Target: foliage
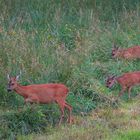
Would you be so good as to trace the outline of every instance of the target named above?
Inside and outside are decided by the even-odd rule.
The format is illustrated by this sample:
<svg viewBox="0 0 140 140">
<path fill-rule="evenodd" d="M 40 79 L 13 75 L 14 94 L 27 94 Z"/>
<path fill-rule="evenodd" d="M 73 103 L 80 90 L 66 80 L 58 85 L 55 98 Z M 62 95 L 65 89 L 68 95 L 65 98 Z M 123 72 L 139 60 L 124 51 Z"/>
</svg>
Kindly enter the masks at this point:
<svg viewBox="0 0 140 140">
<path fill-rule="evenodd" d="M 0 129 L 0 137 L 1 139 L 5 139 L 9 137 L 9 138 L 14 139 L 16 138 L 16 136 L 18 133 L 26 135 L 34 131 L 35 132 L 40 132 L 46 125 L 47 127 L 47 123 L 45 115 L 42 113 L 41 109 L 38 108 L 32 109 L 28 107 L 27 108 L 15 110 L 7 110 L 5 113 L 1 114 L 0 119 L 1 120 L 0 122 L 2 125 Z"/>
</svg>

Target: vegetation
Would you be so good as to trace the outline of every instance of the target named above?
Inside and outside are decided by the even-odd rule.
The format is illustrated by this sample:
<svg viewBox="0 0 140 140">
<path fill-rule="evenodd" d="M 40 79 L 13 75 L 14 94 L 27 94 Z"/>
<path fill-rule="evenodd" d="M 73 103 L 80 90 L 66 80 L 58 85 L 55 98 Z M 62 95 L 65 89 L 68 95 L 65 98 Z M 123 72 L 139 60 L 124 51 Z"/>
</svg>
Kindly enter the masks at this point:
<svg viewBox="0 0 140 140">
<path fill-rule="evenodd" d="M 90 140 L 94 139 L 113 140 L 133 140 L 131 139 L 138 140 L 140 137 L 140 131 L 139 133 L 140 127 L 140 113 L 139 109 L 140 101 L 133 99 L 133 100 L 126 103 L 122 103 L 119 108 L 115 109 L 109 108 L 101 109 L 97 109 L 92 112 L 89 113 L 88 116 L 75 116 L 75 120 L 74 124 L 69 126 L 67 125 L 60 126 L 59 128 L 55 127 L 56 128 L 49 128 L 44 131 L 46 131 L 45 135 L 44 133 L 39 135 L 34 134 L 26 136 L 18 136 L 18 139 L 21 140 L 27 139 L 30 140 L 34 139 L 37 140 L 47 140 L 45 139 L 54 140 L 66 140 L 64 139 L 71 140 L 75 139 L 78 140 Z M 140 96 L 136 98 L 140 99 Z"/>
<path fill-rule="evenodd" d="M 114 43 L 122 48 L 126 48 L 131 46 L 140 44 L 140 4 L 139 0 L 76 0 L 14 0 L 0 0 L 0 78 L 0 139 L 56 139 L 94 139 L 96 136 L 96 139 L 136 139 L 140 137 L 139 119 L 139 110 L 136 109 L 136 116 L 131 116 L 130 107 L 133 112 L 139 105 L 139 98 L 129 101 L 126 93 L 118 102 L 115 100 L 120 88 L 117 84 L 111 91 L 105 87 L 105 79 L 110 74 L 120 75 L 126 72 L 139 70 L 140 64 L 138 60 L 131 61 L 125 60 L 113 60 L 111 57 L 111 48 Z M 9 94 L 6 90 L 7 80 L 6 74 L 10 73 L 12 75 L 17 75 L 21 69 L 22 75 L 20 81 L 21 84 L 26 85 L 36 83 L 64 83 L 69 87 L 70 91 L 67 101 L 73 106 L 73 114 L 75 122 L 72 126 L 65 124 L 57 128 L 59 116 L 59 111 L 56 104 L 44 105 L 35 105 L 33 109 L 29 105 L 23 106 L 23 98 L 13 92 Z M 140 87 L 136 86 L 132 91 L 132 99 L 139 93 Z M 114 115 L 117 107 L 120 112 Z M 102 117 L 96 118 L 96 114 Z M 132 107 L 136 102 L 136 107 Z M 121 109 L 126 111 L 121 113 Z M 68 130 L 65 135 L 64 130 Z M 131 124 L 132 121 L 135 125 Z"/>
</svg>

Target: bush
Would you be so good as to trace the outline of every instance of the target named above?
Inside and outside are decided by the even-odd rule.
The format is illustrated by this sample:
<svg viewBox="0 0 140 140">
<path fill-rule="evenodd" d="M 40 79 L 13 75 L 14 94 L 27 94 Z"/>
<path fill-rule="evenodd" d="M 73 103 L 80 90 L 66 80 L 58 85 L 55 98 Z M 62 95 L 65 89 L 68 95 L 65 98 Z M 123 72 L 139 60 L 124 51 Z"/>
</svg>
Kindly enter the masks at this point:
<svg viewBox="0 0 140 140">
<path fill-rule="evenodd" d="M 41 132 L 46 127 L 48 123 L 47 124 L 46 116 L 45 116 L 40 108 L 36 108 L 32 110 L 31 109 L 30 107 L 25 107 L 24 109 L 12 111 L 7 111 L 2 115 L 0 116 L 0 120 L 2 125 L 0 131 L 0 138 L 3 139 L 12 137 L 16 137 L 16 136 L 18 133 L 24 135 L 26 135 L 32 132 Z"/>
</svg>

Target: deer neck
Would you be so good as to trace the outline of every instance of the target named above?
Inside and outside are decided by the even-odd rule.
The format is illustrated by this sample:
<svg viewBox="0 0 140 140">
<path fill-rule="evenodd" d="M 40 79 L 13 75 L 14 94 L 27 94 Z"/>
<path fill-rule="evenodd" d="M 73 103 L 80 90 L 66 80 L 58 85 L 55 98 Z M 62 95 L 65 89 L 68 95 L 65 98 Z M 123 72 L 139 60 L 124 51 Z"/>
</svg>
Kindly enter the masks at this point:
<svg viewBox="0 0 140 140">
<path fill-rule="evenodd" d="M 124 52 L 126 51 L 123 50 L 118 50 L 118 57 L 123 57 L 124 56 Z"/>
<path fill-rule="evenodd" d="M 27 97 L 26 90 L 25 86 L 23 86 L 19 84 L 18 84 L 16 88 L 14 90 L 16 93 L 24 97 Z"/>
<path fill-rule="evenodd" d="M 119 83 L 120 77 L 115 77 L 115 83 Z"/>
</svg>

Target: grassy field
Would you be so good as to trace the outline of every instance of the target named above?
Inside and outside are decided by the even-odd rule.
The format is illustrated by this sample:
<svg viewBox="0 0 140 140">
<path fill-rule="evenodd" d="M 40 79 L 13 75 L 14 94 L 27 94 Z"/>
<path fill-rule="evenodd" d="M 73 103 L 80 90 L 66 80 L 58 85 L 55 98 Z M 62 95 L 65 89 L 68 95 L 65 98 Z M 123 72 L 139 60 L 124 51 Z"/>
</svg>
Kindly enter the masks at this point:
<svg viewBox="0 0 140 140">
<path fill-rule="evenodd" d="M 97 109 L 84 116 L 82 115 L 74 116 L 74 120 L 73 125 L 63 125 L 59 127 L 49 127 L 51 128 L 44 130 L 47 132 L 44 134 L 34 134 L 27 136 L 18 136 L 17 138 L 20 140 L 33 140 L 31 139 L 38 140 L 76 140 L 95 140 L 93 139 L 100 140 L 98 139 L 107 140 L 136 140 L 140 139 L 140 108 L 139 110 L 140 102 L 140 96 L 137 96 L 137 97 L 130 101 L 126 103 L 122 102 L 118 109 L 107 108 L 101 109 Z"/>
<path fill-rule="evenodd" d="M 113 139 L 117 140 L 122 139 L 136 139 L 140 137 L 139 118 L 139 109 L 136 110 L 136 117 L 130 111 L 135 111 L 135 107 L 139 108 L 139 98 L 136 98 L 140 91 L 139 85 L 132 89 L 132 101 L 128 101 L 128 97 L 125 93 L 118 102 L 114 101 L 120 90 L 119 85 L 115 85 L 111 90 L 105 87 L 105 80 L 107 76 L 111 74 L 120 75 L 126 72 L 134 71 L 138 71 L 140 66 L 139 60 L 130 61 L 121 59 L 116 60 L 111 58 L 111 51 L 113 44 L 125 48 L 140 44 L 140 4 L 139 0 L 76 0 L 8 0 L 0 0 L 0 83 L 0 139 L 48 139 L 96 139 Z M 23 85 L 43 83 L 63 83 L 69 87 L 70 91 L 67 101 L 73 106 L 73 114 L 75 123 L 71 126 L 64 124 L 58 128 L 57 125 L 59 117 L 59 111 L 57 105 L 36 105 L 33 111 L 29 106 L 23 106 L 23 98 L 13 92 L 9 94 L 6 90 L 7 84 L 7 74 L 14 75 L 19 74 L 20 69 L 22 72 L 19 82 Z M 119 111 L 116 115 L 114 111 Z M 67 130 L 65 135 L 65 130 Z"/>
</svg>

